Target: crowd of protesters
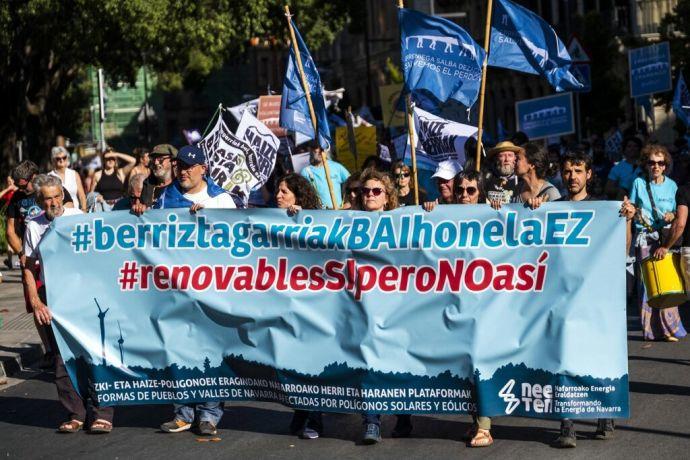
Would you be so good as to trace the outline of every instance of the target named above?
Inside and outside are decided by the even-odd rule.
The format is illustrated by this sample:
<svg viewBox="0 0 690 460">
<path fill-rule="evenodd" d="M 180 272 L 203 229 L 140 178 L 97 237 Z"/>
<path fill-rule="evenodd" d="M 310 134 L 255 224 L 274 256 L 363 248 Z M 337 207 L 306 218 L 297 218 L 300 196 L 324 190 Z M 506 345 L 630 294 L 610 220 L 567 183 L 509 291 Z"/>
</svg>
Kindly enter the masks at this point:
<svg viewBox="0 0 690 460">
<path fill-rule="evenodd" d="M 620 214 L 628 223 L 629 262 L 651 256 L 661 259 L 675 247 L 681 247 L 687 281 L 690 268 L 690 229 L 686 226 L 690 196 L 687 145 L 680 143 L 670 150 L 641 136 L 631 135 L 622 140 L 620 152 L 606 152 L 602 139 L 570 146 L 555 145 L 545 148 L 541 142 L 530 142 L 522 132 L 487 149 L 479 172 L 470 160 L 464 165 L 454 160 L 441 161 L 432 176 L 433 190 L 426 190 L 413 182 L 413 172 L 407 161 L 388 163 L 376 157 L 366 159 L 361 172 L 350 172 L 333 158 L 328 161 L 333 191 L 328 186 L 321 148 L 311 145 L 310 164 L 300 171 L 292 171 L 280 161 L 264 189 L 265 206 L 281 208 L 292 216 L 302 210 L 328 209 L 385 212 L 417 203 L 429 213 L 442 204 L 481 205 L 496 209 L 513 202 L 534 209 L 553 201 L 623 200 Z M 51 169 L 40 175 L 38 165 L 26 160 L 15 167 L 0 197 L 7 203 L 7 239 L 10 251 L 18 255 L 23 274 L 27 311 L 33 314 L 46 350 L 44 365 L 55 366 L 59 398 L 71 415 L 57 430 L 68 433 L 80 430 L 86 421 L 87 402 L 71 386 L 49 325 L 51 319 L 37 265 L 37 245 L 53 218 L 84 212 L 128 211 L 140 215 L 154 208 L 189 208 L 192 213 L 204 208 L 234 208 L 243 206 L 210 179 L 204 152 L 195 146 L 176 147 L 163 143 L 150 150 L 137 149 L 132 156 L 108 149 L 96 160 L 97 168 L 84 168 L 82 175 L 69 167 L 70 154 L 63 145 L 51 150 Z M 636 282 L 637 294 L 630 299 L 638 299 L 644 340 L 677 341 L 686 335 L 677 308 L 650 309 L 642 283 Z M 175 405 L 173 419 L 160 425 L 164 432 L 175 433 L 195 428 L 200 435 L 215 435 L 224 410 L 221 402 Z M 296 410 L 289 429 L 304 439 L 317 439 L 324 429 L 320 412 Z M 476 413 L 466 436 L 471 447 L 485 447 L 492 444 L 491 419 Z M 374 444 L 381 440 L 380 415 L 363 413 L 363 443 Z M 105 434 L 112 429 L 113 410 L 96 408 L 90 431 Z M 563 420 L 556 447 L 576 447 L 576 434 L 571 420 Z M 392 436 L 409 437 L 413 429 L 411 415 L 399 415 Z M 614 432 L 613 419 L 598 420 L 595 437 L 608 440 Z M 468 158 L 473 146 L 468 142 Z"/>
</svg>

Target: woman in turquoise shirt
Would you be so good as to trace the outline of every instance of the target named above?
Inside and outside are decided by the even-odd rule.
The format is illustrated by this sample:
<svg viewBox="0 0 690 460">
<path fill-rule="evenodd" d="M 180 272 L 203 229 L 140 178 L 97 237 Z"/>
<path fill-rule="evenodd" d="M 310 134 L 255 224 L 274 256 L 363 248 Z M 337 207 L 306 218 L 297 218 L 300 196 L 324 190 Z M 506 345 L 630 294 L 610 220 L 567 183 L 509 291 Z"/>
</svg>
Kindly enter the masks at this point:
<svg viewBox="0 0 690 460">
<path fill-rule="evenodd" d="M 665 174 L 671 163 L 671 157 L 666 148 L 660 145 L 651 144 L 644 147 L 641 153 L 641 166 L 646 173 L 634 180 L 629 201 L 624 202 L 624 212 L 629 216 L 635 215 L 635 243 L 637 260 L 641 261 L 645 258 L 659 251 L 660 237 L 664 228 L 669 226 L 675 218 L 676 196 L 677 184 Z M 687 334 L 682 324 L 677 307 L 662 309 L 652 309 L 647 302 L 647 295 L 640 281 L 641 319 L 645 341 L 662 340 L 675 342 Z"/>
</svg>

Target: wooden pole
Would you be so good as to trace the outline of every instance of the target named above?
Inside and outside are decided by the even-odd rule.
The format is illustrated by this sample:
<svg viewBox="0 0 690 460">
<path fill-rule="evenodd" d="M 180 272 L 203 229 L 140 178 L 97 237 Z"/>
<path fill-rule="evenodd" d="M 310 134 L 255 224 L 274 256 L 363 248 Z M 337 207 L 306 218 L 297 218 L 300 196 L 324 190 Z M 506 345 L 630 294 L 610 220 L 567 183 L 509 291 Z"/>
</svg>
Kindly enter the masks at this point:
<svg viewBox="0 0 690 460">
<path fill-rule="evenodd" d="M 407 118 L 408 131 L 410 146 L 412 166 L 412 179 L 414 186 L 414 193 L 415 205 L 419 205 L 419 190 L 416 158 L 414 126 L 414 116 L 411 98 L 411 95 L 408 94 L 406 98 Z M 398 0 L 397 8 L 403 8 L 404 4 L 403 0 Z"/>
<path fill-rule="evenodd" d="M 305 76 L 302 63 L 301 56 L 292 24 L 289 6 L 285 4 L 285 14 L 287 19 L 291 40 L 297 63 L 299 73 L 303 89 L 305 93 L 309 109 L 316 142 L 320 147 L 317 120 L 312 101 L 310 92 L 310 88 Z M 330 196 L 333 205 L 332 209 L 337 209 L 337 204 L 333 186 L 330 175 L 330 170 L 326 153 L 322 148 L 321 150 L 321 156 Z"/>
<path fill-rule="evenodd" d="M 476 152 L 476 172 L 480 171 L 482 145 L 482 136 L 484 111 L 485 91 L 488 62 L 491 27 L 492 10 L 493 2 L 492 0 L 488 0 L 487 14 L 485 28 L 485 33 L 484 48 L 486 53 L 482 68 L 482 77 L 480 89 L 479 109 L 478 134 Z"/>
</svg>

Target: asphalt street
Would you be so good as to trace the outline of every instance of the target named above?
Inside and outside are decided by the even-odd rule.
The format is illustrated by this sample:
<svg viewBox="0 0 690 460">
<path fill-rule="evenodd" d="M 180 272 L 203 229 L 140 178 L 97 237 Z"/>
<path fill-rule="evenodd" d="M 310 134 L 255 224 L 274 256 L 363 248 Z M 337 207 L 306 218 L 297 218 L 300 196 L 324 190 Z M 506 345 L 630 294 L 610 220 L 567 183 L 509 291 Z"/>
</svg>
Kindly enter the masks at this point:
<svg viewBox="0 0 690 460">
<path fill-rule="evenodd" d="M 618 421 L 614 439 L 605 441 L 594 440 L 595 421 L 577 422 L 578 448 L 565 451 L 549 447 L 559 428 L 557 421 L 504 417 L 494 419 L 494 446 L 482 449 L 468 449 L 461 437 L 471 422 L 469 416 L 419 416 L 413 418 L 414 432 L 410 439 L 390 439 L 395 417 L 383 417 L 383 442 L 375 446 L 360 445 L 361 423 L 357 415 L 329 414 L 325 416 L 325 434 L 319 440 L 301 440 L 288 434 L 291 410 L 276 404 L 264 403 L 232 403 L 227 405 L 219 429 L 219 441 L 202 443 L 194 433 L 165 434 L 158 430 L 159 424 L 171 418 L 171 406 L 142 406 L 117 408 L 114 431 L 108 435 L 89 435 L 84 432 L 68 435 L 56 433 L 55 429 L 65 418 L 49 373 L 28 370 L 10 379 L 9 383 L 0 387 L 0 458 L 149 458 L 315 458 L 455 458 L 688 458 L 690 454 L 690 337 L 678 343 L 648 343 L 642 341 L 635 316 L 629 315 L 629 345 L 631 419 Z M 690 325 L 690 314 L 684 313 L 686 324 Z"/>
</svg>

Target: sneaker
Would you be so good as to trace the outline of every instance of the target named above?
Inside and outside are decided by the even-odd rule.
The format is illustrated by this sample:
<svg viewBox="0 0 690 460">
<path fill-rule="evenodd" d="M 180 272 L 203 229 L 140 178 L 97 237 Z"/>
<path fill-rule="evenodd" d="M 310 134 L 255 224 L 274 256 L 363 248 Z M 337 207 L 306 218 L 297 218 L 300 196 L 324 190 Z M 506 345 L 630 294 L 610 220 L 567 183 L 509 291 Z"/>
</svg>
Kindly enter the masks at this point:
<svg viewBox="0 0 690 460">
<path fill-rule="evenodd" d="M 370 445 L 376 444 L 381 441 L 380 430 L 380 426 L 373 423 L 368 423 L 366 427 L 363 438 L 363 444 Z"/>
<path fill-rule="evenodd" d="M 410 416 L 398 416 L 396 424 L 391 434 L 393 438 L 405 438 L 409 437 L 413 429 Z"/>
<path fill-rule="evenodd" d="M 561 427 L 560 434 L 553 443 L 553 447 L 564 448 L 576 448 L 576 433 L 573 424 L 563 424 L 562 422 Z"/>
<path fill-rule="evenodd" d="M 161 424 L 160 428 L 163 432 L 172 433 L 176 433 L 189 430 L 193 424 L 177 419 Z"/>
<path fill-rule="evenodd" d="M 298 436 L 302 439 L 318 439 L 319 437 L 319 432 L 316 430 L 308 426 L 306 426 Z"/>
<path fill-rule="evenodd" d="M 614 420 L 612 419 L 598 419 L 597 428 L 595 434 L 595 438 L 601 440 L 607 440 L 613 438 L 614 431 L 615 427 Z"/>
<path fill-rule="evenodd" d="M 212 436 L 217 434 L 217 430 L 216 427 L 213 423 L 206 421 L 201 421 L 198 426 L 197 433 L 202 436 Z"/>
</svg>

